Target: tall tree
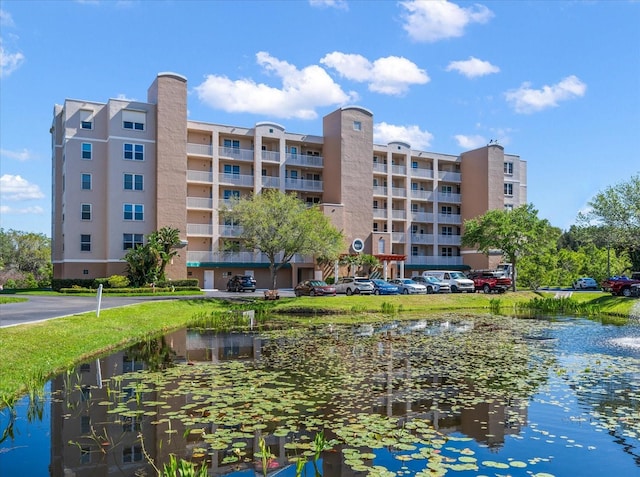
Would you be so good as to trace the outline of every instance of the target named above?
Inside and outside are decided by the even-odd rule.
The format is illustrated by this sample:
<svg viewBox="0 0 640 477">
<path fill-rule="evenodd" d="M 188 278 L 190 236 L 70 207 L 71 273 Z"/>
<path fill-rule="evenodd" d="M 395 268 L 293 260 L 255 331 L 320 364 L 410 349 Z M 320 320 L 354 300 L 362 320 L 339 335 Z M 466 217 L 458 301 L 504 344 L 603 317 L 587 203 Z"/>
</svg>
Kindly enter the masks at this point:
<svg viewBox="0 0 640 477">
<path fill-rule="evenodd" d="M 161 280 L 165 280 L 165 268 L 172 258 L 176 256 L 181 243 L 178 229 L 166 226 L 152 233 L 147 236 L 147 243 L 128 250 L 124 257 L 128 265 L 128 276 L 130 281 L 133 286 L 141 286 Z"/>
<path fill-rule="evenodd" d="M 592 200 L 588 203 L 589 211 L 578 215 L 578 221 L 583 227 L 596 226 L 599 230 L 596 237 L 605 242 L 608 248 L 613 248 L 619 251 L 625 250 L 632 262 L 633 270 L 640 270 L 640 174 L 636 174 L 626 182 L 622 182 L 607 188 L 603 191 L 596 194 Z"/>
<path fill-rule="evenodd" d="M 232 206 L 223 210 L 224 215 L 236 221 L 242 228 L 241 238 L 246 249 L 261 251 L 269 259 L 272 284 L 272 289 L 276 288 L 278 270 L 291 261 L 295 254 L 319 256 L 336 259 L 340 251 L 344 249 L 344 238 L 341 232 L 335 228 L 317 206 L 308 207 L 293 194 L 286 194 L 276 190 L 268 189 L 259 194 L 240 199 Z"/>
<path fill-rule="evenodd" d="M 153 249 L 157 252 L 158 260 L 158 271 L 157 275 L 159 280 L 165 280 L 165 270 L 167 265 L 171 260 L 174 257 L 178 255 L 178 249 L 181 244 L 179 229 L 166 226 L 149 235 L 148 242 Z"/>
<path fill-rule="evenodd" d="M 13 272 L 19 275 L 25 276 L 29 274 L 39 283 L 46 283 L 50 282 L 51 276 L 51 239 L 43 234 L 28 232 L 17 231 L 12 229 L 7 231 L 0 229 L 0 270 L 4 270 L 6 273 Z"/>
<path fill-rule="evenodd" d="M 546 219 L 539 219 L 537 215 L 538 211 L 530 204 L 526 204 L 510 211 L 498 209 L 489 211 L 482 216 L 464 221 L 464 233 L 461 240 L 463 246 L 477 249 L 481 253 L 488 254 L 496 250 L 501 251 L 505 259 L 512 264 L 514 277 L 512 288 L 516 290 L 517 267 L 520 256 L 542 254 L 555 247 L 560 231 L 552 227 Z"/>
</svg>

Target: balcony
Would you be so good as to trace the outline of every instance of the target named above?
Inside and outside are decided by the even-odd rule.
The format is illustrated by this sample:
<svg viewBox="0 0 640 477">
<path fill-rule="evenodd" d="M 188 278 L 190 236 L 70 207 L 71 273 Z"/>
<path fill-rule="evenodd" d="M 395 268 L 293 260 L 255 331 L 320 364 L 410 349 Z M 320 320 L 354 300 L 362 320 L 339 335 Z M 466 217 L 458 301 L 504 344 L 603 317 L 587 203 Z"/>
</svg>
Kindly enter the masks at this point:
<svg viewBox="0 0 640 477">
<path fill-rule="evenodd" d="M 254 150 L 250 149 L 243 149 L 231 147 L 220 146 L 218 149 L 218 153 L 221 158 L 226 158 L 241 161 L 254 162 Z"/>
<path fill-rule="evenodd" d="M 295 154 L 287 153 L 285 157 L 286 163 L 288 165 L 293 165 L 313 167 L 323 167 L 323 157 L 319 156 L 303 154 Z"/>
<path fill-rule="evenodd" d="M 221 237 L 233 238 L 242 237 L 243 228 L 237 225 L 220 225 L 219 228 L 219 232 Z"/>
<path fill-rule="evenodd" d="M 267 176 L 262 176 L 262 186 L 265 188 L 270 188 L 279 189 L 280 185 L 280 179 L 279 177 Z"/>
<path fill-rule="evenodd" d="M 323 188 L 323 182 L 321 181 L 309 180 L 305 179 L 285 178 L 285 188 L 288 190 L 309 191 L 316 192 L 322 192 Z"/>
<path fill-rule="evenodd" d="M 457 256 L 447 257 L 438 256 L 422 255 L 416 255 L 407 257 L 407 264 L 412 265 L 421 265 L 425 267 L 425 269 L 432 266 L 459 266 L 463 265 L 462 257 Z"/>
<path fill-rule="evenodd" d="M 374 218 L 385 219 L 387 218 L 387 209 L 375 208 L 373 210 L 373 216 Z"/>
<path fill-rule="evenodd" d="M 438 244 L 441 245 L 452 245 L 459 246 L 461 243 L 461 236 L 459 235 L 440 235 L 442 234 L 438 235 Z"/>
<path fill-rule="evenodd" d="M 416 245 L 423 244 L 434 244 L 434 235 L 432 234 L 411 234 L 410 239 L 411 237 L 411 243 Z"/>
<path fill-rule="evenodd" d="M 187 224 L 187 235 L 192 237 L 197 236 L 204 236 L 209 237 L 213 236 L 213 225 L 209 224 Z"/>
<path fill-rule="evenodd" d="M 187 170 L 187 182 L 195 182 L 206 183 L 210 184 L 213 183 L 213 173 L 211 172 L 191 170 Z"/>
<path fill-rule="evenodd" d="M 219 175 L 219 183 L 222 185 L 232 185 L 248 187 L 254 187 L 254 175 L 246 175 L 231 173 L 223 173 Z"/>
<path fill-rule="evenodd" d="M 266 162 L 270 162 L 279 163 L 280 161 L 280 152 L 274 151 L 263 151 L 265 150 L 261 151 L 261 160 Z"/>
<path fill-rule="evenodd" d="M 187 197 L 187 209 L 198 209 L 213 210 L 213 199 L 209 198 L 193 197 Z"/>
<path fill-rule="evenodd" d="M 204 144 L 187 143 L 187 155 L 198 155 L 212 157 L 213 153 L 213 146 Z"/>
<path fill-rule="evenodd" d="M 460 224 L 462 223 L 461 216 L 460 214 L 438 214 L 438 223 L 441 224 Z"/>
<path fill-rule="evenodd" d="M 433 192 L 431 191 L 412 189 L 411 192 L 411 197 L 412 199 L 423 200 L 432 200 L 433 194 Z"/>
<path fill-rule="evenodd" d="M 448 171 L 438 171 L 438 176 L 439 180 L 444 181 L 457 182 L 461 182 L 461 173 Z"/>
<path fill-rule="evenodd" d="M 432 223 L 434 220 L 434 214 L 430 212 L 412 212 L 411 216 L 411 220 L 414 222 L 419 222 Z"/>
<path fill-rule="evenodd" d="M 387 187 L 373 185 L 373 195 L 383 196 L 387 196 Z"/>
<path fill-rule="evenodd" d="M 411 171 L 411 176 L 417 178 L 422 178 L 433 179 L 434 175 L 433 169 L 419 168 L 412 168 Z"/>
<path fill-rule="evenodd" d="M 386 174 L 387 172 L 387 165 L 380 163 L 374 162 L 373 165 L 373 172 L 376 173 L 382 173 Z"/>
<path fill-rule="evenodd" d="M 402 232 L 392 232 L 392 243 L 405 243 L 406 241 L 406 233 Z"/>
<path fill-rule="evenodd" d="M 406 166 L 394 165 L 392 165 L 392 174 L 406 176 L 407 172 L 407 170 Z"/>
<path fill-rule="evenodd" d="M 457 204 L 461 203 L 461 195 L 459 194 L 447 193 L 439 192 L 438 191 L 437 196 L 439 202 L 455 203 Z"/>
<path fill-rule="evenodd" d="M 203 263 L 220 263 L 224 264 L 237 263 L 255 263 L 268 264 L 269 260 L 267 256 L 259 252 L 233 252 L 211 251 L 187 251 L 187 258 L 188 266 L 197 266 Z M 313 257 L 309 256 L 305 256 L 296 254 L 290 262 L 293 263 L 314 263 Z M 282 258 L 281 255 L 277 257 L 276 262 Z"/>
<path fill-rule="evenodd" d="M 392 187 L 392 196 L 395 197 L 405 197 L 407 196 L 407 192 L 405 188 L 396 187 Z"/>
<path fill-rule="evenodd" d="M 392 209 L 392 219 L 406 219 L 406 211 L 404 210 L 396 209 Z"/>
</svg>

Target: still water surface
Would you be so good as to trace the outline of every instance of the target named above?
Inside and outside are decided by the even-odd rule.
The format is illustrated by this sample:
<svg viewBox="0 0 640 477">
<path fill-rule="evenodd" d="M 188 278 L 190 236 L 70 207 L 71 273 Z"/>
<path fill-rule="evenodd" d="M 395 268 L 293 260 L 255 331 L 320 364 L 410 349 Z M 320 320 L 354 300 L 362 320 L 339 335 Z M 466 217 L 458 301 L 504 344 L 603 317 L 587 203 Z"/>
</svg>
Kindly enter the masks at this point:
<svg viewBox="0 0 640 477">
<path fill-rule="evenodd" d="M 563 317 L 527 319 L 484 316 L 475 318 L 449 317 L 437 321 L 391 322 L 353 327 L 327 325 L 310 329 L 266 330 L 221 333 L 208 330 L 183 330 L 81 365 L 49 382 L 40 401 L 21 400 L 13 417 L 6 409 L 0 413 L 0 476 L 156 476 L 149 459 L 160 465 L 172 454 L 206 463 L 211 476 L 245 476 L 264 475 L 258 451 L 262 438 L 269 447 L 268 476 L 295 477 L 295 458 L 308 461 L 301 475 L 326 477 L 451 475 L 456 476 L 640 476 L 640 324 L 611 325 L 595 320 Z M 321 432 L 333 446 L 315 461 L 310 445 Z"/>
</svg>

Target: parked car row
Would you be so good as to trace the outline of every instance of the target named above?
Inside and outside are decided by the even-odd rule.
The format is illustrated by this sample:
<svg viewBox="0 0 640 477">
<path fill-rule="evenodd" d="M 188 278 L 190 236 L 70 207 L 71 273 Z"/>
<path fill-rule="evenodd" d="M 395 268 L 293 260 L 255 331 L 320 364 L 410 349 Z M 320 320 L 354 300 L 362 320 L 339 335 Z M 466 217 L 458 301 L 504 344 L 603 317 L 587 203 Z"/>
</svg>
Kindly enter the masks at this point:
<svg viewBox="0 0 640 477">
<path fill-rule="evenodd" d="M 450 288 L 448 283 L 439 281 L 436 277 L 414 277 L 417 279 L 399 278 L 386 281 L 382 279 L 371 279 L 364 277 L 340 277 L 335 285 L 329 285 L 321 280 L 306 280 L 295 286 L 294 290 L 295 296 L 320 296 L 341 294 L 352 295 L 379 295 L 449 293 Z"/>
</svg>

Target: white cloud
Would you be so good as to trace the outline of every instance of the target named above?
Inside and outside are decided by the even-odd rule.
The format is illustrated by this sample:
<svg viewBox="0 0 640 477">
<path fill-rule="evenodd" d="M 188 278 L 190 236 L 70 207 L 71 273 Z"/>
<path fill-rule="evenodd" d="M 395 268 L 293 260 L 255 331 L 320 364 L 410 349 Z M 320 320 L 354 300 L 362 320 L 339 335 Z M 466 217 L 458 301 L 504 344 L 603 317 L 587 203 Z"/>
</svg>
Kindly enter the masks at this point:
<svg viewBox="0 0 640 477">
<path fill-rule="evenodd" d="M 347 54 L 339 52 L 331 52 L 321 59 L 320 63 L 336 70 L 341 76 L 353 81 L 368 83 L 368 89 L 374 92 L 392 95 L 400 95 L 405 93 L 412 84 L 425 84 L 431 81 L 426 71 L 420 68 L 414 63 L 403 57 L 391 56 L 377 59 L 372 63 L 363 56 L 356 54 Z"/>
<path fill-rule="evenodd" d="M 13 27 L 14 25 L 13 19 L 10 13 L 0 9 L 0 25 L 3 26 L 9 27 Z"/>
<path fill-rule="evenodd" d="M 44 209 L 39 206 L 35 206 L 19 208 L 13 208 L 8 206 L 2 205 L 0 208 L 0 213 L 4 215 L 10 215 L 8 214 L 17 215 L 30 214 L 37 215 L 41 215 L 44 213 Z"/>
<path fill-rule="evenodd" d="M 0 155 L 4 157 L 8 157 L 8 158 L 17 160 L 22 162 L 27 161 L 33 158 L 32 154 L 26 148 L 21 151 L 11 151 L 3 149 L 0 149 Z"/>
<path fill-rule="evenodd" d="M 447 66 L 446 71 L 456 71 L 469 78 L 473 78 L 499 72 L 500 68 L 490 63 L 471 56 L 468 60 L 453 61 Z"/>
<path fill-rule="evenodd" d="M 4 174 L 0 178 L 0 197 L 3 199 L 12 201 L 41 199 L 45 197 L 38 185 L 30 183 L 19 175 Z"/>
<path fill-rule="evenodd" d="M 422 131 L 417 125 L 403 126 L 394 125 L 384 122 L 374 124 L 373 133 L 375 144 L 387 144 L 393 141 L 400 141 L 408 143 L 414 149 L 425 149 L 429 147 L 434 136 L 428 131 Z"/>
<path fill-rule="evenodd" d="M 552 107 L 557 107 L 559 102 L 568 100 L 584 96 L 587 86 L 574 74 L 563 79 L 558 83 L 550 86 L 546 85 L 537 90 L 530 87 L 530 83 L 524 83 L 517 89 L 506 92 L 505 97 L 508 103 L 510 103 L 516 112 L 526 114 L 540 111 Z"/>
<path fill-rule="evenodd" d="M 334 8 L 344 10 L 348 10 L 348 5 L 346 0 L 309 0 L 309 4 L 313 7 L 326 8 Z"/>
<path fill-rule="evenodd" d="M 20 52 L 11 52 L 5 49 L 2 43 L 2 39 L 0 37 L 0 79 L 8 76 L 21 66 L 25 59 L 25 56 Z M 3 17 L 2 22 L 6 21 Z"/>
<path fill-rule="evenodd" d="M 479 4 L 464 8 L 445 0 L 414 0 L 399 3 L 408 11 L 404 14 L 405 23 L 403 27 L 413 40 L 421 42 L 433 42 L 443 39 L 463 36 L 466 25 L 473 23 L 487 23 L 494 15 L 486 6 Z"/>
<path fill-rule="evenodd" d="M 479 135 L 470 135 L 472 136 L 464 135 L 455 135 L 454 137 L 460 147 L 466 150 L 470 150 L 485 146 L 488 142 L 483 136 Z"/>
<path fill-rule="evenodd" d="M 250 79 L 232 80 L 224 76 L 208 75 L 203 83 L 194 88 L 200 100 L 211 107 L 229 112 L 238 112 L 260 114 L 267 114 L 272 117 L 308 119 L 315 119 L 317 116 L 316 107 L 342 105 L 358 100 L 355 93 L 345 93 L 323 68 L 314 64 L 300 70 L 295 66 L 273 57 L 266 52 L 259 52 L 256 56 L 258 64 L 281 80 L 283 86 L 279 88 L 262 83 L 257 83 Z"/>
</svg>

